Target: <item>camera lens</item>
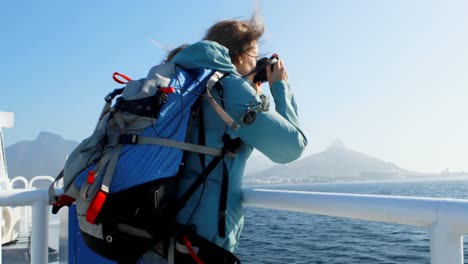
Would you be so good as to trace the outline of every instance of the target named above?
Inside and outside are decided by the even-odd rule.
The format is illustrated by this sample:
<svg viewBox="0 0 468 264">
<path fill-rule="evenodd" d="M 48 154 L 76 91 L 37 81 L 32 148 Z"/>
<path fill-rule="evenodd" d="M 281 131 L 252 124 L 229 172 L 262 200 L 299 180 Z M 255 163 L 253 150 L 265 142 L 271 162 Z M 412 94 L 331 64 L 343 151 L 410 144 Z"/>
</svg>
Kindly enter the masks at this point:
<svg viewBox="0 0 468 264">
<path fill-rule="evenodd" d="M 253 82 L 256 83 L 260 82 L 261 83 L 265 82 L 267 81 L 266 72 L 266 66 L 269 65 L 269 59 L 266 57 L 259 59 L 256 64 L 256 68 L 255 70 L 257 73 L 254 78 Z"/>
</svg>

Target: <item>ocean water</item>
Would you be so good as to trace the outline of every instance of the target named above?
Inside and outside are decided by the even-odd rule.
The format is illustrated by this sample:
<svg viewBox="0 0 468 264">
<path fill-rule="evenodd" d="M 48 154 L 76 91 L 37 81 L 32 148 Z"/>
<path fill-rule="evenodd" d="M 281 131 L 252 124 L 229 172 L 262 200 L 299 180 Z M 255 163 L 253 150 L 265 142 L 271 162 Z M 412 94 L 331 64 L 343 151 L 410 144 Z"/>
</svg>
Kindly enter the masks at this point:
<svg viewBox="0 0 468 264">
<path fill-rule="evenodd" d="M 244 264 L 263 263 L 293 263 L 336 264 L 340 263 L 353 264 L 399 264 L 404 263 L 411 264 L 430 263 L 430 250 L 429 229 L 411 226 L 373 222 L 300 213 L 294 213 L 276 210 L 253 208 L 246 208 L 245 215 L 245 225 L 236 254 Z M 391 195 L 468 199 L 468 180 L 454 180 L 452 181 L 398 182 L 376 183 L 309 184 L 305 185 L 263 186 L 270 189 L 297 190 L 304 191 Z M 464 240 L 465 263 L 468 263 L 468 239 L 465 235 Z"/>
</svg>

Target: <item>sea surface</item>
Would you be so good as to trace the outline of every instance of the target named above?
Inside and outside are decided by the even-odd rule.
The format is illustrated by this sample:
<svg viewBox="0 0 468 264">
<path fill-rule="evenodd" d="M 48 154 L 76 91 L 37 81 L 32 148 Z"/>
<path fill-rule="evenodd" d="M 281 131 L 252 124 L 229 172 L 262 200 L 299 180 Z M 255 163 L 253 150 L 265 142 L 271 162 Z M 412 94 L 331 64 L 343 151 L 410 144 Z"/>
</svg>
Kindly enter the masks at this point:
<svg viewBox="0 0 468 264">
<path fill-rule="evenodd" d="M 429 229 L 404 225 L 392 224 L 357 220 L 275 210 L 254 208 L 248 207 L 245 212 L 245 225 L 236 254 L 241 260 L 243 264 L 264 263 L 293 263 L 336 264 L 340 263 L 353 264 L 411 264 L 430 263 L 430 250 Z M 261 187 L 272 189 L 365 194 L 390 195 L 421 197 L 456 198 L 468 199 L 468 180 L 453 180 L 447 181 L 388 182 L 382 183 L 345 183 L 286 185 L 269 185 Z M 468 263 L 468 240 L 465 235 L 464 240 L 465 263 Z"/>
</svg>

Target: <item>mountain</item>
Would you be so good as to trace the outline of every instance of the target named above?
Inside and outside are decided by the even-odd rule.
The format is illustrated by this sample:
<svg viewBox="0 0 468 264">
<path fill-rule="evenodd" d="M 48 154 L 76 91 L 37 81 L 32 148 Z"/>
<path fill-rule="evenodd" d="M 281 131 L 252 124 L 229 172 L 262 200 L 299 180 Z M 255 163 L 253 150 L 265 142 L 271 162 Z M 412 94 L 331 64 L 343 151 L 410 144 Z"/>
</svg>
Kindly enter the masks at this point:
<svg viewBox="0 0 468 264">
<path fill-rule="evenodd" d="M 301 182 L 334 181 L 384 180 L 402 178 L 409 176 L 414 176 L 415 173 L 401 168 L 390 162 L 383 161 L 353 150 L 347 148 L 340 140 L 336 140 L 328 148 L 321 152 L 311 155 L 289 164 L 281 165 L 276 165 L 268 169 L 258 172 L 248 174 L 245 178 L 245 183 L 278 183 Z"/>
<path fill-rule="evenodd" d="M 16 176 L 23 176 L 29 180 L 31 178 L 35 176 L 44 175 L 55 177 L 63 167 L 66 157 L 79 144 L 76 141 L 66 140 L 61 136 L 48 132 L 40 132 L 37 138 L 32 141 L 22 141 L 5 148 L 8 172 L 10 179 Z M 259 153 L 255 153 L 248 161 L 246 167 L 246 173 L 255 173 L 274 166 L 273 162 L 263 155 Z M 29 164 L 26 166 L 23 164 Z"/>
<path fill-rule="evenodd" d="M 276 164 L 273 162 L 264 155 L 260 153 L 254 153 L 247 161 L 246 163 L 245 174 L 248 175 L 256 173 L 272 167 Z"/>
<path fill-rule="evenodd" d="M 427 175 L 406 170 L 390 162 L 383 161 L 367 155 L 347 148 L 341 141 L 337 140 L 323 151 L 303 158 L 294 162 L 287 164 L 276 165 L 263 155 L 256 153 L 247 162 L 244 183 L 293 183 L 335 181 L 389 180 L 414 178 L 422 176 L 441 176 L 439 175 Z M 66 158 L 79 143 L 75 141 L 66 140 L 61 136 L 48 132 L 41 132 L 34 141 L 21 141 L 6 148 L 5 153 L 9 177 L 22 176 L 30 180 L 33 176 L 45 175 L 55 177 L 63 167 Z M 468 177 L 463 171 L 462 175 Z"/>
<path fill-rule="evenodd" d="M 17 176 L 22 176 L 29 180 L 30 179 L 35 176 L 43 175 L 55 177 L 61 170 L 65 162 L 66 158 L 79 143 L 75 141 L 67 140 L 60 136 L 49 132 L 40 132 L 37 138 L 32 141 L 21 141 L 6 148 L 5 153 L 9 178 L 11 179 Z"/>
</svg>

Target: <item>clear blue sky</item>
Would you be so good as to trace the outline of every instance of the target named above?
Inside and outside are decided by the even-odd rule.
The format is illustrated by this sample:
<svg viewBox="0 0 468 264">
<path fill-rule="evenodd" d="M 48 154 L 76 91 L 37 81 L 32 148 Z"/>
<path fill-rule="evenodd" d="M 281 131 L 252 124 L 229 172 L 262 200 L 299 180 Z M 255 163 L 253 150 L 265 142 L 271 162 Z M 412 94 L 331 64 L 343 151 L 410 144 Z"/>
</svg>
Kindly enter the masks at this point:
<svg viewBox="0 0 468 264">
<path fill-rule="evenodd" d="M 208 27 L 220 19 L 237 18 L 248 19 L 257 4 L 268 28 L 259 48 L 263 54 L 279 53 L 285 62 L 298 103 L 302 123 L 310 142 L 306 155 L 322 151 L 335 139 L 341 139 L 347 147 L 396 164 L 407 169 L 428 172 L 438 172 L 446 168 L 456 171 L 468 169 L 468 1 L 395 0 L 375 1 L 283 1 L 214 1 L 123 1 L 119 0 L 87 1 L 4 1 L 1 6 L 0 27 L 1 36 L 0 47 L 0 111 L 15 111 L 15 128 L 3 130 L 7 146 L 19 141 L 35 139 L 41 130 L 59 134 L 68 139 L 80 141 L 89 135 L 93 129 L 105 95 L 118 85 L 110 77 L 115 70 L 136 78 L 144 77 L 151 66 L 159 63 L 165 57 L 165 51 L 156 45 L 155 41 L 168 48 L 184 43 L 192 43 L 201 39 Z"/>
</svg>

